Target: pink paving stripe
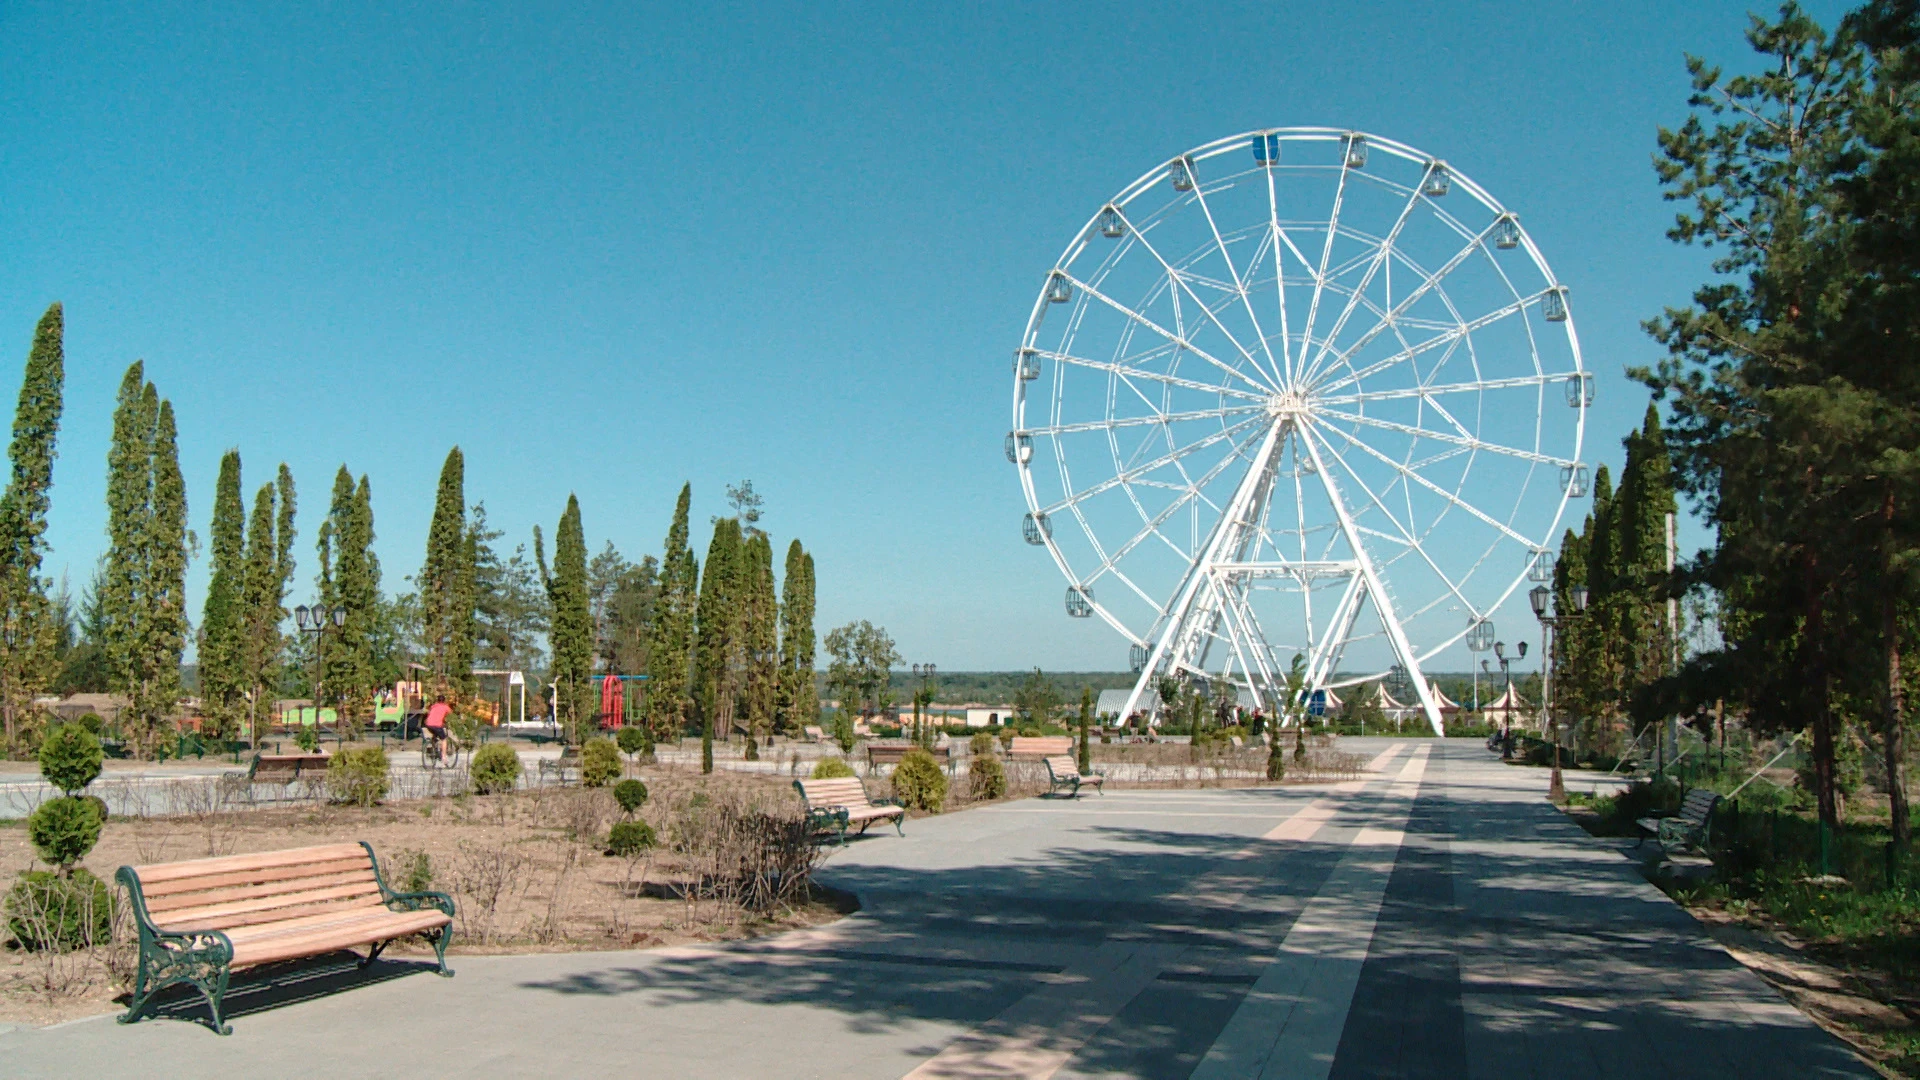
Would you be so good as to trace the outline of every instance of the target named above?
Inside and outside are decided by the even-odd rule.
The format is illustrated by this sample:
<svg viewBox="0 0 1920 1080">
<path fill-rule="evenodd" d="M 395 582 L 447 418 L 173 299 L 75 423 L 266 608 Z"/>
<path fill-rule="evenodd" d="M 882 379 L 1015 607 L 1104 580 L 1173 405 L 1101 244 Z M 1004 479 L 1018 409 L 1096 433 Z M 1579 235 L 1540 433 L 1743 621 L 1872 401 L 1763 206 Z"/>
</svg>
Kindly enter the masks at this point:
<svg viewBox="0 0 1920 1080">
<path fill-rule="evenodd" d="M 1270 841 L 1310 841 L 1334 815 L 1337 805 L 1331 800 L 1322 798 L 1310 802 L 1288 819 L 1264 834 L 1263 839 Z"/>
</svg>

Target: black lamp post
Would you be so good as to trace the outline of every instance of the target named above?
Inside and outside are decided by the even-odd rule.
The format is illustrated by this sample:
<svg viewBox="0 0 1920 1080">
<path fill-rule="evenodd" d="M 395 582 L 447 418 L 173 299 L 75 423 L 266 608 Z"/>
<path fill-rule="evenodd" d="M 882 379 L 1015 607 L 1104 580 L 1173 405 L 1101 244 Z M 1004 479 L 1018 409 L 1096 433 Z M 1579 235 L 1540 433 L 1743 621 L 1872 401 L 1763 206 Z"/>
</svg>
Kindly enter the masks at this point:
<svg viewBox="0 0 1920 1080">
<path fill-rule="evenodd" d="M 1551 615 L 1552 597 L 1549 589 L 1542 585 L 1530 590 L 1529 597 L 1532 608 L 1542 627 L 1543 670 L 1542 709 L 1554 742 L 1554 757 L 1548 798 L 1555 802 L 1564 802 L 1565 794 L 1561 760 L 1561 740 L 1557 716 L 1552 712 L 1550 694 L 1552 671 L 1556 654 L 1549 646 L 1549 632 L 1556 632 L 1566 624 L 1583 616 L 1589 594 L 1585 585 L 1577 585 L 1568 590 L 1575 610 Z"/>
<path fill-rule="evenodd" d="M 1503 744 L 1510 744 L 1510 737 L 1512 707 L 1511 692 L 1511 659 L 1506 656 L 1506 644 L 1497 640 L 1493 645 L 1493 651 L 1502 669 L 1504 689 L 1503 698 Z M 1528 642 L 1522 641 L 1517 644 L 1518 658 L 1524 660 L 1528 647 Z"/>
<path fill-rule="evenodd" d="M 322 670 L 320 649 L 321 637 L 330 626 L 335 629 L 342 628 L 347 617 L 347 610 L 343 607 L 328 608 L 323 604 L 317 603 L 311 606 L 303 605 L 297 606 L 294 613 L 298 629 L 304 634 L 311 633 L 314 638 L 314 666 L 313 691 L 315 734 L 319 734 L 320 704 L 320 682 Z"/>
</svg>

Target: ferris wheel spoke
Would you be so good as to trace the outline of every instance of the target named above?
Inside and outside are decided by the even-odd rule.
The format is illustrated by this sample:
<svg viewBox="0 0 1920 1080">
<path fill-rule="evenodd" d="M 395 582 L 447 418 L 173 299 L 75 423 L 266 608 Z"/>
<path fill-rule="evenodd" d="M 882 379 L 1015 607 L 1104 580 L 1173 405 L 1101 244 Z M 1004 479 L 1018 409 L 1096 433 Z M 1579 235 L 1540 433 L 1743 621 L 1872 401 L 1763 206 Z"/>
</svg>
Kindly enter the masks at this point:
<svg viewBox="0 0 1920 1080">
<path fill-rule="evenodd" d="M 1269 240 L 1274 252 L 1273 256 L 1277 304 L 1279 311 L 1285 385 L 1291 385 L 1293 380 L 1293 367 L 1290 341 L 1288 309 L 1285 294 L 1285 261 L 1280 252 L 1280 245 L 1285 236 L 1279 225 L 1277 201 L 1273 171 L 1270 167 L 1266 172 L 1266 184 L 1269 201 Z M 1287 240 L 1287 246 L 1292 247 L 1291 242 Z"/>
<path fill-rule="evenodd" d="M 1471 611 L 1474 607 L 1466 598 L 1457 584 L 1446 574 L 1418 540 L 1412 534 L 1412 530 L 1401 524 L 1386 507 L 1370 486 L 1346 460 L 1344 454 L 1330 445 L 1324 444 L 1330 455 L 1336 459 L 1355 485 L 1365 492 L 1369 499 L 1394 526 L 1402 532 L 1402 538 L 1397 539 L 1384 537 L 1417 554 L 1421 560 L 1446 587 L 1449 593 Z"/>
<path fill-rule="evenodd" d="M 1328 270 L 1334 242 L 1339 232 L 1339 222 L 1343 207 L 1345 190 L 1349 172 L 1345 154 L 1343 154 L 1339 179 L 1337 183 L 1317 271 L 1314 275 L 1314 285 L 1310 300 L 1303 333 L 1302 353 L 1304 357 L 1313 341 L 1313 334 L 1324 289 L 1328 279 Z"/>
<path fill-rule="evenodd" d="M 1562 467 L 1579 464 L 1573 460 L 1516 448 L 1475 438 L 1464 438 L 1447 433 L 1367 416 L 1328 409 L 1318 409 L 1316 415 L 1329 430 L 1339 430 L 1323 422 L 1326 417 L 1402 433 L 1480 451 L 1505 455 L 1538 464 Z"/>
<path fill-rule="evenodd" d="M 1144 233 L 1140 232 L 1125 215 L 1125 211 L 1115 208 L 1130 235 L 1137 238 L 1138 245 L 1152 256 L 1176 288 L 1174 296 L 1177 313 L 1179 309 L 1178 296 L 1182 291 L 1197 305 L 1213 325 L 1244 358 L 1259 371 L 1259 366 L 1249 349 L 1240 343 L 1236 336 L 1222 323 L 1214 309 L 1195 293 L 1187 277 L 1173 267 L 1147 238 Z"/>
<path fill-rule="evenodd" d="M 1518 533 L 1506 524 L 1498 521 L 1471 504 L 1459 498 L 1457 494 L 1447 491 L 1421 474 L 1383 454 L 1371 446 L 1338 427 L 1321 424 L 1323 429 L 1339 436 L 1348 443 L 1393 469 L 1412 483 L 1416 483 L 1489 526 L 1530 549 L 1535 546 L 1534 542 Z"/>
<path fill-rule="evenodd" d="M 1272 355 L 1259 319 L 1254 310 L 1243 281 L 1222 238 L 1220 231 L 1204 194 L 1204 185 L 1196 184 L 1194 190 L 1195 200 L 1207 222 L 1215 244 L 1232 278 L 1235 292 L 1241 301 L 1267 361 L 1267 371 L 1277 379 L 1281 379 L 1279 366 Z M 1284 381 L 1275 384 L 1285 385 Z"/>
<path fill-rule="evenodd" d="M 1443 345 L 1448 345 L 1466 338 L 1474 332 L 1524 311 L 1530 306 L 1543 300 L 1552 290 L 1548 289 L 1528 297 L 1524 297 L 1469 322 L 1462 323 L 1444 332 L 1429 338 L 1324 385 L 1315 387 L 1322 394 L 1358 383 L 1371 376 Z M 1339 369 L 1330 365 L 1320 371 L 1323 377 Z"/>
<path fill-rule="evenodd" d="M 1266 405 L 1250 405 L 1179 413 L 1168 413 L 1142 417 L 1122 417 L 1025 429 L 1025 433 L 1031 435 L 1057 435 L 1131 427 L 1168 424 L 1211 419 L 1219 419 L 1231 416 L 1266 412 Z"/>
<path fill-rule="evenodd" d="M 1516 388 L 1529 388 L 1568 380 L 1566 375 L 1537 374 L 1507 378 L 1375 391 L 1363 391 L 1343 395 L 1315 397 L 1316 404 L 1333 405 L 1345 405 L 1417 398 L 1430 398 L 1435 396 Z"/>
<path fill-rule="evenodd" d="M 1200 497 L 1200 493 L 1217 478 L 1264 434 L 1263 430 L 1254 433 L 1235 447 L 1236 453 L 1226 456 L 1198 479 L 1182 490 L 1180 495 L 1147 521 L 1145 525 L 1112 553 L 1106 564 L 1114 567 L 1143 542 L 1159 533 L 1159 529 L 1175 514 Z"/>
<path fill-rule="evenodd" d="M 1267 392 L 1271 389 L 1254 380 L 1238 368 L 1228 364 L 1195 345 L 1186 336 L 1169 331 L 1152 320 L 1105 294 L 1095 287 L 1061 270 L 1062 275 L 1086 293 L 1139 325 L 1159 335 L 1174 345 L 1192 353 L 1245 383 L 1257 391 Z M 1256 370 L 1261 370 L 1250 354 L 1245 357 Z"/>
<path fill-rule="evenodd" d="M 1494 225 L 1489 225 L 1485 230 L 1474 236 L 1439 269 L 1428 275 L 1422 283 L 1408 293 L 1354 343 L 1333 356 L 1331 363 L 1337 364 L 1346 360 L 1387 330 L 1403 313 L 1436 288 L 1445 278 L 1477 252 L 1483 250 L 1484 241 L 1492 232 Z M 1310 368 L 1305 377 L 1310 383 L 1317 371 Z M 1325 366 L 1329 361 L 1316 360 L 1315 369 Z M 1327 352 L 1323 351 L 1321 357 L 1328 356 Z"/>
<path fill-rule="evenodd" d="M 1174 465 L 1183 459 L 1211 446 L 1230 441 L 1239 433 L 1260 424 L 1264 417 L 1255 415 L 1152 460 L 1124 470 L 1083 490 L 1075 492 L 1042 509 L 1041 513 L 1052 514 L 1122 485 L 1137 482 L 1141 478 L 1159 470 Z M 1228 454 L 1222 462 L 1234 461 L 1234 455 Z"/>
<path fill-rule="evenodd" d="M 1417 187 L 1412 190 L 1388 233 L 1380 242 L 1367 265 L 1367 269 L 1360 283 L 1354 289 L 1332 328 L 1323 340 L 1323 344 L 1307 364 L 1309 370 L 1317 369 L 1353 314 L 1359 299 L 1365 292 L 1394 249 L 1394 245 L 1421 198 Z"/>
<path fill-rule="evenodd" d="M 1209 394 L 1218 394 L 1242 400 L 1264 402 L 1268 396 L 1215 384 L 1211 384 L 1115 362 L 1103 362 L 1069 354 L 1033 349 L 1033 355 L 1087 369 L 1101 371 L 1126 379 L 1142 379 Z"/>
</svg>

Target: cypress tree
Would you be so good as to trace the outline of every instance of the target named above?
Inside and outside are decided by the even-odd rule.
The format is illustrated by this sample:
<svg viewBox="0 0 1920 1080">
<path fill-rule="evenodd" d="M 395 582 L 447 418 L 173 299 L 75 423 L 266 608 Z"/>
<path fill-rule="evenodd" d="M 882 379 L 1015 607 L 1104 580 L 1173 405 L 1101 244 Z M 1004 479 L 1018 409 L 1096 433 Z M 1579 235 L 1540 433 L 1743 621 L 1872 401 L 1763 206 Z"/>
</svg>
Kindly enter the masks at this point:
<svg viewBox="0 0 1920 1080">
<path fill-rule="evenodd" d="M 22 721 L 35 696 L 45 688 L 53 673 L 54 651 L 59 632 L 47 594 L 48 582 L 38 574 L 46 546 L 44 538 L 59 424 L 63 407 L 64 365 L 64 317 L 60 303 L 49 306 L 37 326 L 24 373 L 9 450 L 11 471 L 4 496 L 0 496 L 0 704 L 8 746 L 14 745 Z"/>
<path fill-rule="evenodd" d="M 143 407 L 157 416 L 148 459 L 151 479 L 151 512 L 142 530 L 143 586 L 139 600 L 143 612 L 136 656 L 137 674 L 131 693 L 133 713 L 151 735 L 175 709 L 180 695 L 180 666 L 188 628 L 185 603 L 187 509 L 185 485 L 178 462 L 176 421 L 170 401 L 159 399 L 151 383 L 143 390 Z"/>
<path fill-rule="evenodd" d="M 656 613 L 649 631 L 647 701 L 646 722 L 655 741 L 678 740 L 688 719 L 690 707 L 689 681 L 693 649 L 698 565 L 689 547 L 690 484 L 686 484 L 678 496 L 661 563 Z"/>
<path fill-rule="evenodd" d="M 470 694 L 474 683 L 471 671 L 474 646 L 473 585 L 473 545 L 468 534 L 464 496 L 464 459 L 459 446 L 453 447 L 444 462 L 428 537 L 425 565 L 419 578 L 424 641 L 440 688 Z"/>
<path fill-rule="evenodd" d="M 118 392 L 108 457 L 108 544 L 99 598 L 103 640 L 114 690 L 131 694 L 137 679 L 136 659 L 144 621 L 140 601 L 145 585 L 145 530 L 152 506 L 152 442 L 155 417 L 149 409 L 142 362 L 134 362 L 125 373 Z"/>
<path fill-rule="evenodd" d="M 203 611 L 198 650 L 199 683 L 205 717 L 213 733 L 226 738 L 238 729 L 245 711 L 244 693 L 249 689 L 241 661 L 244 627 L 240 608 L 242 588 L 245 514 L 241 496 L 241 459 L 238 450 L 229 450 L 222 458 L 217 482 L 210 533 L 211 578 Z"/>
<path fill-rule="evenodd" d="M 556 710 L 576 744 L 582 743 L 594 732 L 598 706 L 592 683 L 594 628 L 587 592 L 587 556 L 578 498 L 570 494 L 567 506 L 556 530 L 553 568 L 546 582 L 552 611 L 550 638 L 552 678 L 556 685 Z"/>
<path fill-rule="evenodd" d="M 790 543 L 785 561 L 780 610 L 781 636 L 782 722 L 789 731 L 796 732 L 817 721 L 818 705 L 813 676 L 816 637 L 814 623 L 810 557 L 797 539 Z"/>
<path fill-rule="evenodd" d="M 778 633 L 778 608 L 772 564 L 772 546 L 768 534 L 756 530 L 747 538 L 743 549 L 742 648 L 745 660 L 745 685 L 743 693 L 748 735 L 747 759 L 758 760 L 758 738 L 772 731 L 780 695 L 781 675 Z"/>
<path fill-rule="evenodd" d="M 335 631 L 329 678 L 330 691 L 339 708 L 356 723 L 373 720 L 372 704 L 377 685 L 373 654 L 373 629 L 379 606 L 378 564 L 371 550 L 373 522 L 369 481 L 364 474 L 355 485 L 349 478 L 334 528 L 333 602 L 347 612 L 345 622 Z"/>
<path fill-rule="evenodd" d="M 317 530 L 316 547 L 317 558 L 316 589 L 320 604 L 330 610 L 343 606 L 337 582 L 339 554 L 345 522 L 352 511 L 354 488 L 352 475 L 343 463 L 336 472 L 327 513 Z M 334 695 L 335 690 L 344 685 L 345 661 L 339 634 L 322 634 L 318 643 L 321 684 L 331 702 L 338 706 L 339 701 Z"/>
<path fill-rule="evenodd" d="M 282 614 L 278 607 L 276 588 L 275 490 L 273 484 L 264 484 L 257 490 L 249 520 L 242 578 L 241 604 L 244 638 L 242 669 L 244 683 L 256 703 L 262 704 L 278 680 L 274 677 L 283 646 L 279 629 Z M 249 715 L 256 724 L 266 719 L 265 709 L 257 708 Z"/>
<path fill-rule="evenodd" d="M 736 662 L 743 649 L 739 605 L 742 552 L 740 527 L 737 518 L 723 518 L 716 520 L 698 593 L 696 651 L 694 662 L 694 691 L 702 723 L 703 771 L 711 771 L 711 744 L 716 724 L 725 738 L 733 719 L 737 696 Z"/>
</svg>

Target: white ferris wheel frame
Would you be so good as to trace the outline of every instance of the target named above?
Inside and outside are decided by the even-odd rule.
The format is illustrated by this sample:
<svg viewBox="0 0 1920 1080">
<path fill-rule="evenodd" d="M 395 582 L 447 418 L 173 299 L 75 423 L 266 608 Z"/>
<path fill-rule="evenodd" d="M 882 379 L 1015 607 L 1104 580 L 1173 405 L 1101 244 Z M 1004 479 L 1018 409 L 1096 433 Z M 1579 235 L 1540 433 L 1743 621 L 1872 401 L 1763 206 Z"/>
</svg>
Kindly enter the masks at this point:
<svg viewBox="0 0 1920 1080">
<path fill-rule="evenodd" d="M 1515 215 L 1467 176 L 1419 149 L 1369 133 L 1317 126 L 1247 131 L 1197 147 L 1150 169 L 1097 210 L 1063 250 L 1036 298 L 1015 362 L 1012 430 L 1007 441 L 1028 507 L 1027 540 L 1044 546 L 1068 582 L 1069 614 L 1096 614 L 1132 643 L 1138 677 L 1121 715 L 1156 711 L 1155 680 L 1165 675 L 1209 676 L 1207 657 L 1223 642 L 1222 674 L 1284 718 L 1297 710 L 1281 708 L 1287 679 L 1247 599 L 1253 581 L 1297 581 L 1304 595 L 1314 580 L 1346 578 L 1322 634 L 1309 623 L 1304 694 L 1379 679 L 1384 672 L 1336 680 L 1336 672 L 1363 608 L 1370 605 L 1429 725 L 1440 734 L 1443 719 L 1422 664 L 1487 621 L 1539 565 L 1571 499 L 1583 496 L 1588 468 L 1580 460 L 1592 387 L 1567 302 L 1567 292 Z M 1533 566 L 1520 568 L 1489 602 L 1473 603 L 1409 532 L 1406 543 L 1467 608 L 1466 625 L 1421 649 L 1413 641 L 1354 509 L 1386 505 L 1348 459 L 1349 453 L 1367 455 L 1415 485 L 1528 548 Z M 1119 363 L 1039 349 L 1038 334 L 1058 281 L 1140 330 L 1238 380 L 1218 384 L 1129 368 L 1123 374 L 1235 400 L 1216 409 L 1116 419 L 1110 395 L 1106 421 L 1029 425 L 1027 359 L 1118 373 Z M 1198 205 L 1259 341 L 1244 346 L 1164 256 L 1146 245 L 1174 292 L 1184 296 L 1236 352 L 1224 358 L 1190 341 L 1184 328 L 1163 326 L 1072 271 L 1076 258 L 1098 238 L 1103 218 L 1133 230 L 1126 208 L 1183 168 L 1190 185 L 1186 198 L 1168 206 Z M 1269 206 L 1283 144 L 1299 142 L 1344 143 L 1338 182 L 1318 262 L 1292 245 L 1274 205 L 1266 240 L 1274 249 L 1280 357 L 1254 309 L 1249 291 L 1208 205 L 1204 162 L 1251 147 L 1266 167 Z M 1540 536 L 1527 536 L 1356 437 L 1347 426 L 1434 440 L 1460 454 L 1494 454 L 1561 471 L 1561 491 L 1550 524 Z M 1502 379 L 1472 381 L 1367 394 L 1362 385 L 1369 372 L 1438 349 L 1454 349 L 1486 325 L 1537 307 L 1564 328 L 1572 369 L 1546 373 L 1530 319 L 1525 317 L 1534 373 Z M 1063 498 L 1043 501 L 1033 478 L 1032 438 L 1160 424 L 1218 419 L 1219 432 L 1076 491 L 1060 458 Z M 1449 415 L 1434 394 L 1535 386 L 1535 445 L 1544 427 L 1546 386 L 1562 381 L 1574 410 L 1572 455 L 1565 457 L 1484 440 Z M 1285 557 L 1249 562 L 1246 552 L 1266 530 L 1281 452 L 1290 441 L 1298 467 L 1317 474 L 1349 554 L 1345 559 Z M 1187 492 L 1156 516 L 1133 499 L 1146 526 L 1120 546 L 1102 545 L 1079 508 L 1084 499 L 1132 483 L 1207 443 L 1231 450 L 1205 477 L 1187 477 Z M 1202 502 L 1220 513 L 1172 596 L 1157 601 L 1117 569 L 1119 561 L 1186 505 L 1197 513 Z M 1502 249 L 1521 248 L 1546 287 L 1523 295 L 1501 270 L 1514 302 L 1470 320 L 1457 311 L 1439 284 L 1456 266 L 1488 246 L 1497 229 Z M 1376 270 L 1406 256 L 1394 247 L 1410 214 L 1422 204 L 1464 239 L 1460 251 L 1384 310 L 1363 298 Z M 1349 174 L 1365 167 L 1364 151 L 1378 151 L 1422 168 L 1399 218 L 1383 238 L 1360 233 L 1340 221 Z M 1087 583 L 1109 573 L 1159 612 L 1151 628 L 1139 633 L 1096 597 Z M 1422 399 L 1458 429 L 1450 433 L 1363 415 L 1366 402 L 1396 396 Z M 1070 510 L 1091 540 L 1102 567 L 1091 574 L 1077 573 L 1052 535 L 1051 516 Z M 1312 296 L 1299 331 L 1299 355 L 1290 346 L 1282 242 L 1311 274 Z M 1333 284 L 1338 268 L 1328 265 L 1336 235 L 1374 245 L 1371 264 L 1357 288 Z M 1476 229 L 1440 207 L 1422 190 L 1435 175 L 1491 213 L 1492 224 Z M 1453 325 L 1421 324 L 1432 335 L 1410 344 L 1400 332 L 1403 313 L 1430 292 L 1447 305 Z M 1338 374 L 1340 363 L 1386 332 L 1400 339 L 1401 349 L 1365 369 Z M 1240 460 L 1249 464 L 1228 502 L 1219 506 L 1201 490 Z M 1342 331 L 1363 307 L 1376 323 L 1336 354 Z M 1319 322 L 1344 293 L 1347 297 L 1332 326 L 1315 340 Z"/>
</svg>

